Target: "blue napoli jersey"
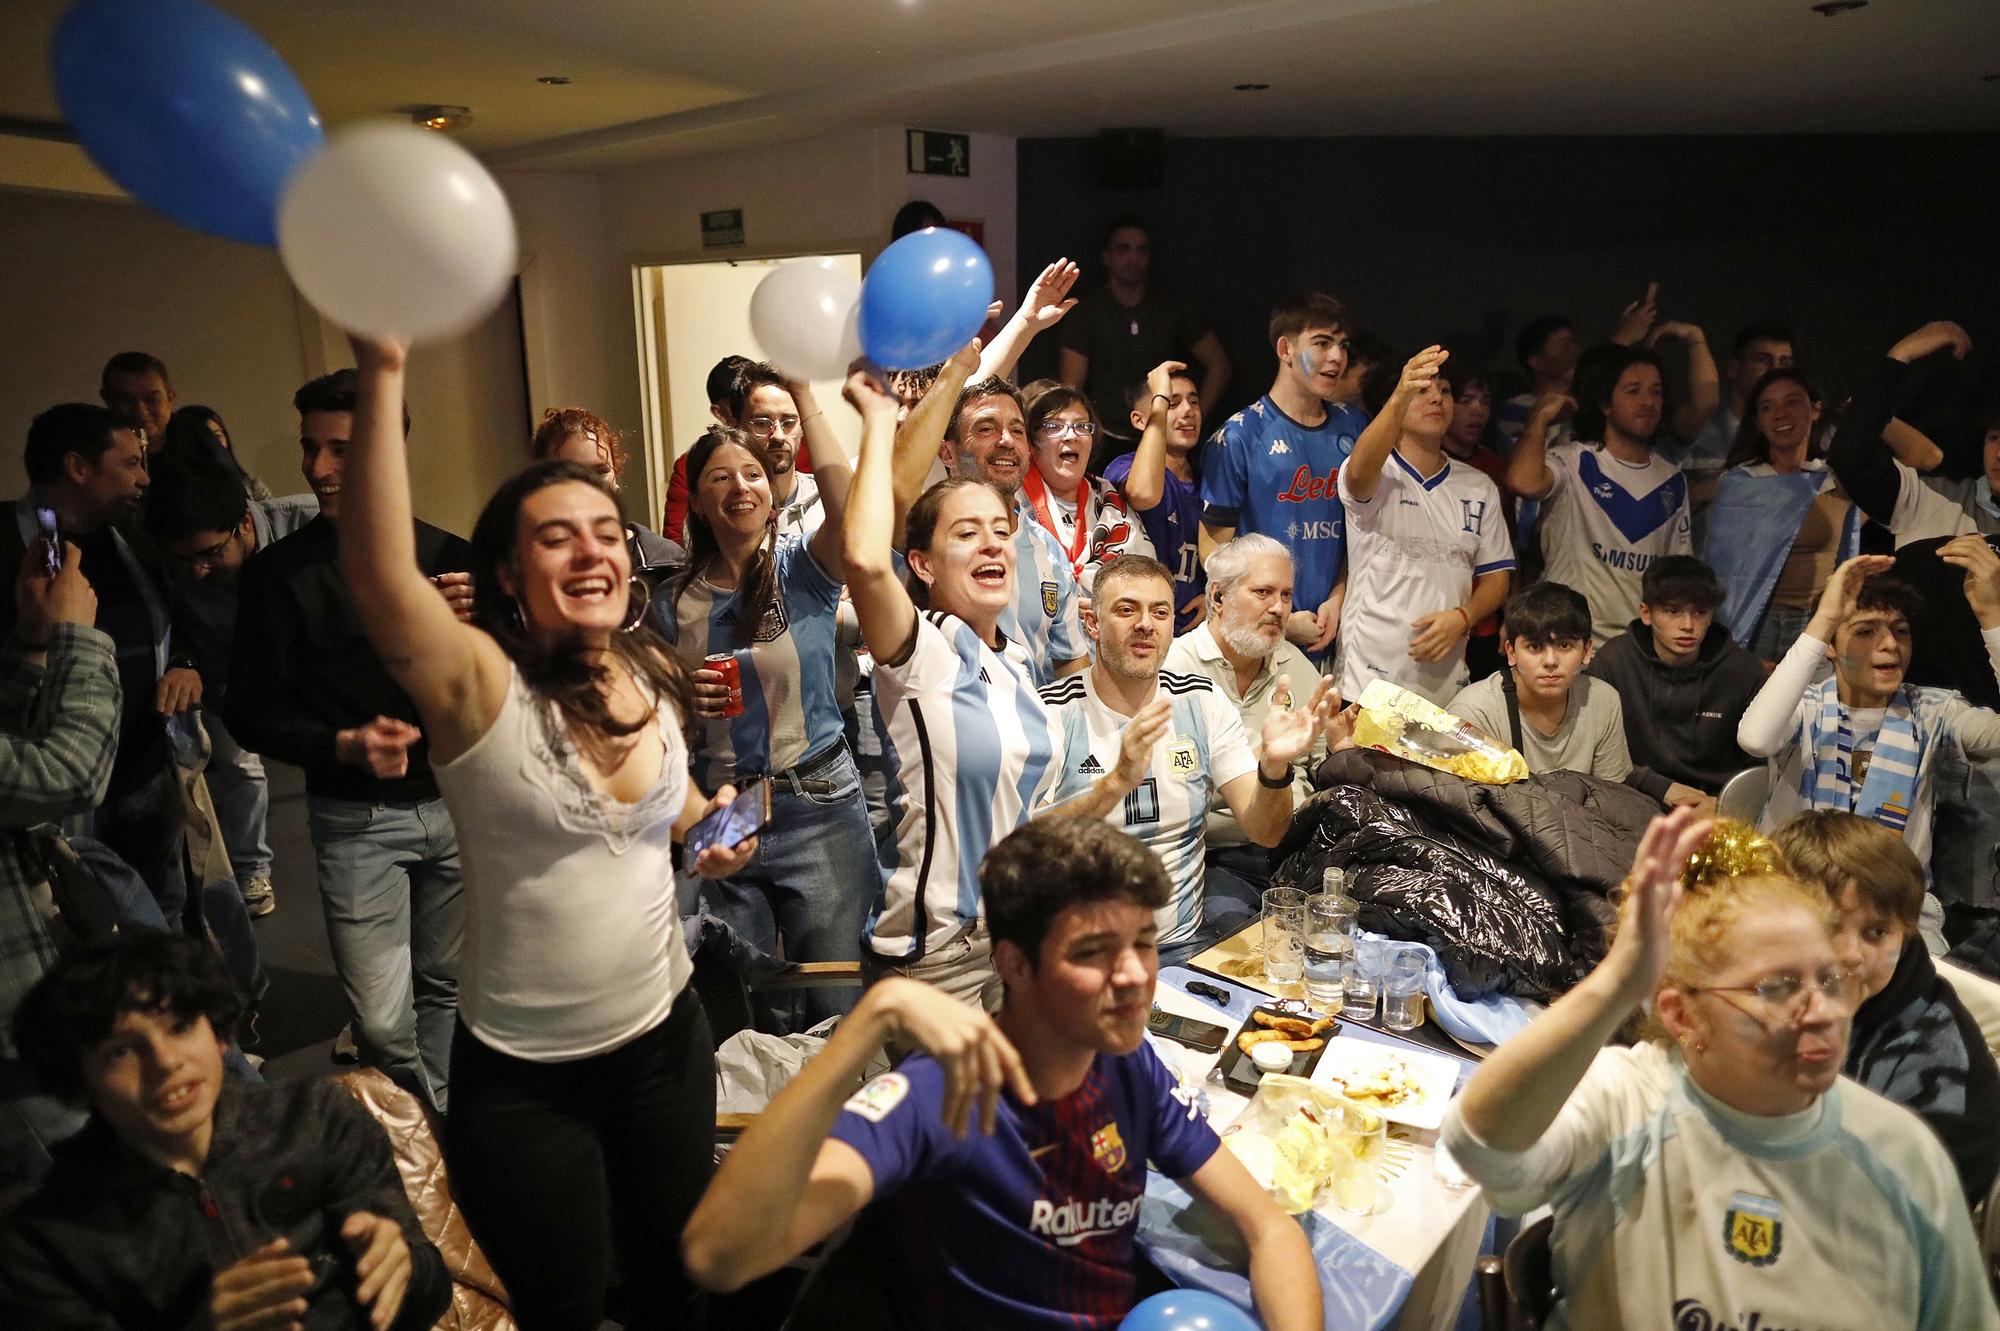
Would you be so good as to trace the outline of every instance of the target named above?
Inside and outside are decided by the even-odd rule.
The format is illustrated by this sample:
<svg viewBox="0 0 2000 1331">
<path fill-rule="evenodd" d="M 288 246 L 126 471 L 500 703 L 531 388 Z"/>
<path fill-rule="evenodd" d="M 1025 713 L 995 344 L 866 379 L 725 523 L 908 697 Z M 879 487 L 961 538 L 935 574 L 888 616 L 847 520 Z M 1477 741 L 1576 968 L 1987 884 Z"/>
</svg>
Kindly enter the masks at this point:
<svg viewBox="0 0 2000 1331">
<path fill-rule="evenodd" d="M 1176 606 L 1176 635 L 1186 632 L 1195 623 L 1205 585 L 1205 573 L 1199 558 L 1199 523 L 1201 514 L 1200 477 L 1190 483 L 1168 470 L 1164 472 L 1163 500 L 1151 510 L 1142 512 L 1133 507 L 1133 514 L 1152 543 L 1157 557 L 1174 572 Z M 1124 490 L 1136 453 L 1127 453 L 1112 460 L 1105 470 L 1105 478 Z"/>
<path fill-rule="evenodd" d="M 1129 1055 L 1099 1055 L 1079 1088 L 1061 1100 L 1029 1106 L 1003 1095 L 993 1135 L 974 1130 L 958 1140 L 942 1122 L 945 1074 L 930 1056 L 920 1053 L 863 1086 L 846 1104 L 829 1135 L 858 1151 L 872 1172 L 876 1201 L 870 1215 L 889 1227 L 903 1278 L 891 1283 L 905 1325 L 999 1331 L 1026 1328 L 1113 1330 L 1131 1309 L 1135 1296 L 1135 1237 L 1149 1160 L 1169 1178 L 1186 1179 L 1208 1161 L 1220 1144 L 1214 1130 L 1175 1096 L 1175 1080 L 1151 1048 L 1143 1045 Z"/>
<path fill-rule="evenodd" d="M 1211 439 L 1202 477 L 1203 518 L 1211 524 L 1274 537 L 1291 549 L 1295 567 L 1294 607 L 1311 611 L 1324 602 L 1338 581 L 1345 552 L 1344 512 L 1337 493 L 1337 474 L 1369 420 L 1358 408 L 1328 404 L 1326 420 L 1318 427 L 1306 427 L 1288 417 L 1267 394 L 1225 422 Z"/>
<path fill-rule="evenodd" d="M 693 761 L 698 781 L 709 791 L 741 774 L 771 774 L 786 771 L 842 739 L 843 726 L 834 679 L 835 641 L 841 585 L 816 562 L 801 535 L 782 537 L 776 547 L 777 597 L 747 647 L 736 647 L 741 591 L 718 589 L 697 576 L 681 593 L 671 615 L 655 614 L 656 621 L 686 671 L 701 669 L 705 655 L 729 651 L 740 668 L 744 711 L 732 719 L 698 719 Z"/>
<path fill-rule="evenodd" d="M 1050 532 L 1041 526 L 1024 495 L 1016 498 L 1014 546 L 1015 554 L 1015 601 L 998 626 L 1008 640 L 1022 645 L 1036 686 L 1055 679 L 1055 665 L 1084 657 L 1087 653 L 1078 607 L 1079 590 L 1065 552 Z"/>
</svg>

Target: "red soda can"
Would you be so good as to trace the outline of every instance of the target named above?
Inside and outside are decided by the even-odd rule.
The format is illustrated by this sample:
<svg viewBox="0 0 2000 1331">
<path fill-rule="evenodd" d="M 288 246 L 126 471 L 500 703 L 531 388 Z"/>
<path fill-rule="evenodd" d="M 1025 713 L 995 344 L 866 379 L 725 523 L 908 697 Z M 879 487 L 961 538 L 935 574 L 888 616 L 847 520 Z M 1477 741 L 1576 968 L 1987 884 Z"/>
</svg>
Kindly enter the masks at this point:
<svg viewBox="0 0 2000 1331">
<path fill-rule="evenodd" d="M 720 715 L 727 718 L 739 716 L 744 712 L 739 665 L 733 653 L 717 653 L 704 656 L 704 667 L 720 674 L 729 692 L 727 701 L 723 704 Z"/>
</svg>

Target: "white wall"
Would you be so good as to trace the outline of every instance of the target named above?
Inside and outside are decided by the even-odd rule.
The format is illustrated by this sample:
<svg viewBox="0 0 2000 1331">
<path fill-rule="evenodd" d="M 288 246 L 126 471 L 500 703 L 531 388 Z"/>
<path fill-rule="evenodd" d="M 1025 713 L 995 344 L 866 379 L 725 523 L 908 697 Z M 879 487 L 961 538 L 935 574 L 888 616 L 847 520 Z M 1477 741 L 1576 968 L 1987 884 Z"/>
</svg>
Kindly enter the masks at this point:
<svg viewBox="0 0 2000 1331">
<path fill-rule="evenodd" d="M 280 494 L 301 492 L 292 393 L 308 377 L 352 362 L 340 338 L 300 304 L 274 252 L 199 235 L 129 203 L 0 190 L 0 409 L 0 497 L 25 491 L 21 452 L 32 415 L 59 401 L 95 401 L 101 364 L 118 350 L 149 350 L 168 364 L 181 405 L 204 402 L 224 414 L 246 466 Z M 509 305 L 456 342 L 419 349 L 412 359 L 413 475 L 417 512 L 428 521 L 465 533 L 492 487 L 526 458 L 527 420 L 520 335 Z M 629 346 L 606 350 L 597 360 L 630 353 Z"/>
</svg>

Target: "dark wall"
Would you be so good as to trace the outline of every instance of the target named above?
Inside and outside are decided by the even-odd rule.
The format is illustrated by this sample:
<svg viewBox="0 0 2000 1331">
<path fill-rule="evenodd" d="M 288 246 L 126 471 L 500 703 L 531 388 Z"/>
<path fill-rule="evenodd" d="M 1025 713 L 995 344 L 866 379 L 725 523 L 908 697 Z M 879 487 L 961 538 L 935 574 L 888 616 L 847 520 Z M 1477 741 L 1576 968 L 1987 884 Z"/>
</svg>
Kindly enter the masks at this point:
<svg viewBox="0 0 2000 1331">
<path fill-rule="evenodd" d="M 1275 363 L 1263 330 L 1270 302 L 1288 290 L 1322 287 L 1346 300 L 1357 324 L 1404 350 L 1443 340 L 1488 363 L 1513 367 L 1512 335 L 1525 320 L 1552 310 L 1572 317 L 1586 343 L 1604 337 L 1622 306 L 1658 279 L 1663 317 L 1702 324 L 1721 363 L 1740 323 L 1777 318 L 1796 327 L 1801 359 L 1839 400 L 1897 335 L 1931 318 L 1952 318 L 2000 345 L 2000 135 L 1910 137 L 1169 139 L 1158 189 L 1100 189 L 1092 139 L 1022 140 L 1018 149 L 1019 269 L 1028 275 L 1059 253 L 1077 257 L 1097 279 L 1100 222 L 1124 208 L 1143 212 L 1152 226 L 1155 280 L 1198 298 L 1237 366 L 1229 408 L 1267 388 Z M 1035 347 L 1023 373 L 1053 372 L 1053 346 Z"/>
</svg>

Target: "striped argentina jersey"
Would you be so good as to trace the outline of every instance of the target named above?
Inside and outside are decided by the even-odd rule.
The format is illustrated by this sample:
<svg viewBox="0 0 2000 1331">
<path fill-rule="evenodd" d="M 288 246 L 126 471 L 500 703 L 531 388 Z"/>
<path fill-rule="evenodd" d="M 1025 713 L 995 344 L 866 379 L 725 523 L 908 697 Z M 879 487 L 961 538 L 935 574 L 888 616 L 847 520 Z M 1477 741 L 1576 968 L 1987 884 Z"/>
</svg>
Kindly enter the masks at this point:
<svg viewBox="0 0 2000 1331">
<path fill-rule="evenodd" d="M 809 757 L 816 757 L 843 737 L 843 725 L 835 689 L 835 639 L 841 584 L 823 570 L 800 535 L 780 538 L 776 551 L 777 597 L 747 647 L 736 647 L 740 590 L 723 590 L 698 577 L 688 581 L 668 615 L 656 615 L 684 670 L 699 670 L 707 654 L 729 652 L 736 659 L 742 684 L 743 712 L 734 718 L 698 718 L 692 770 L 708 791 L 741 775 L 785 772 Z"/>
<path fill-rule="evenodd" d="M 1156 916 L 1159 944 L 1170 945 L 1191 939 L 1201 925 L 1205 866 L 1205 825 L 1211 796 L 1234 778 L 1256 771 L 1257 761 L 1235 706 L 1203 675 L 1162 671 L 1157 688 L 1172 704 L 1168 732 L 1155 744 L 1147 777 L 1105 820 L 1143 843 L 1161 859 L 1173 884 L 1170 901 Z M 1094 688 L 1094 671 L 1083 671 L 1039 690 L 1059 735 L 1058 774 L 1048 800 L 1052 803 L 1079 795 L 1117 764 L 1122 736 L 1132 719 L 1106 705 Z"/>
<path fill-rule="evenodd" d="M 1077 608 L 1079 590 L 1065 553 L 1052 534 L 1040 524 L 1024 493 L 1017 493 L 1015 503 L 1015 601 L 999 621 L 999 629 L 1009 642 L 1021 644 L 1036 686 L 1055 679 L 1055 665 L 1088 655 Z"/>
<path fill-rule="evenodd" d="M 976 871 L 987 850 L 1027 819 L 1053 778 L 1054 736 L 1019 646 L 1009 639 L 997 653 L 960 619 L 926 610 L 917 616 L 909 659 L 895 666 L 877 661 L 872 677 L 876 724 L 889 774 L 887 804 L 896 813 L 895 860 L 884 864 L 884 888 L 868 921 L 866 942 L 878 957 L 909 963 L 956 938 L 983 914 Z"/>
</svg>

